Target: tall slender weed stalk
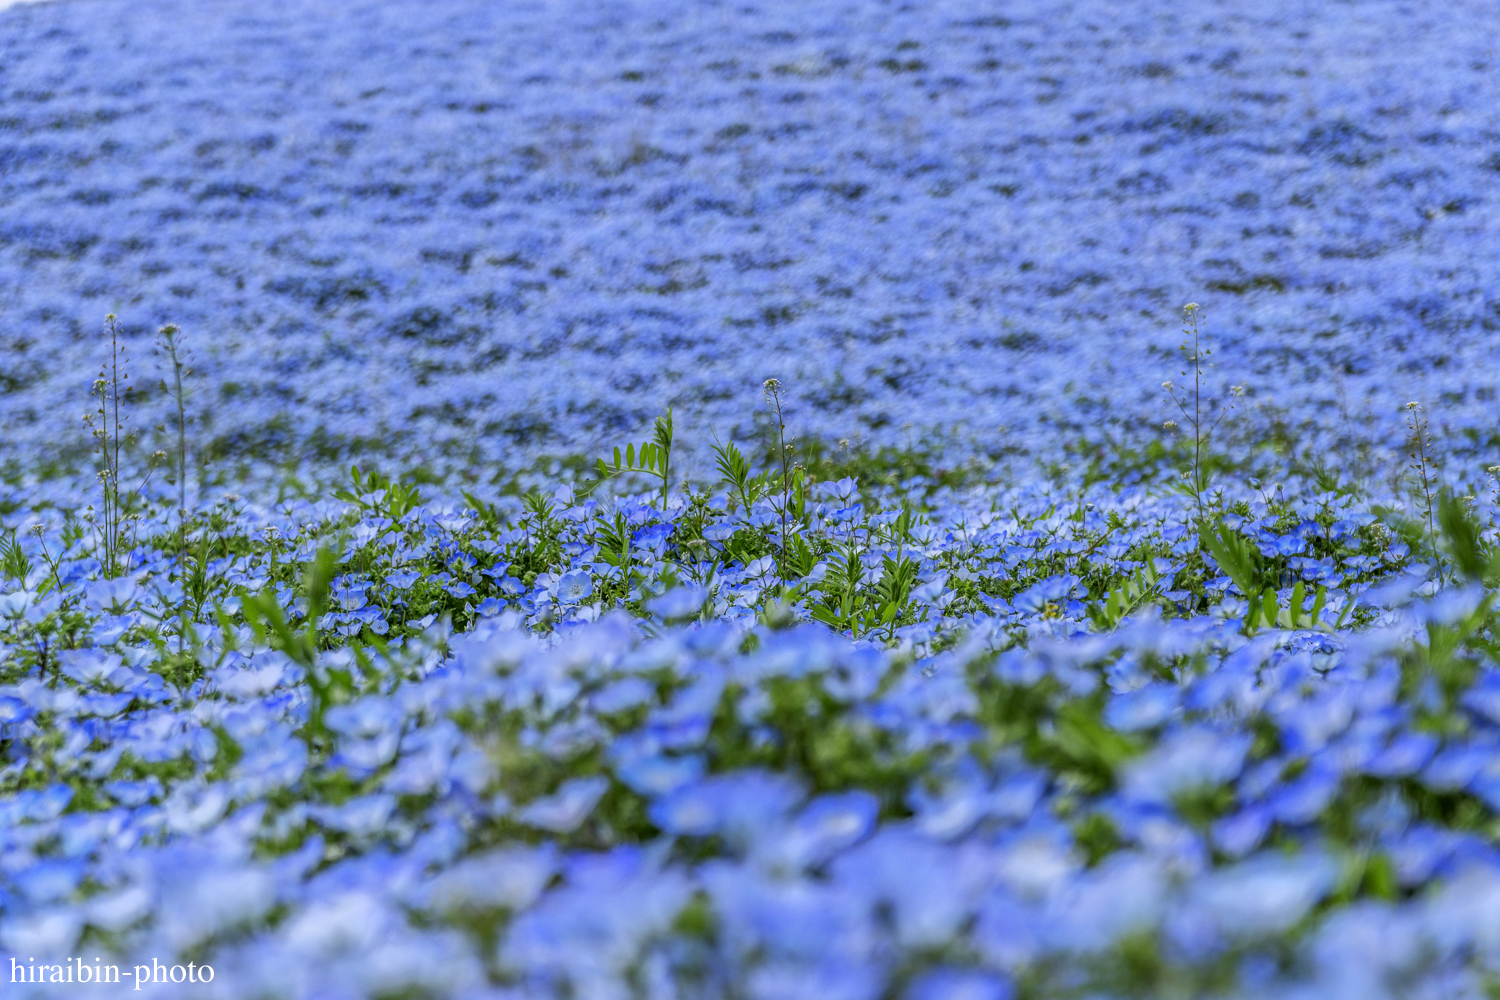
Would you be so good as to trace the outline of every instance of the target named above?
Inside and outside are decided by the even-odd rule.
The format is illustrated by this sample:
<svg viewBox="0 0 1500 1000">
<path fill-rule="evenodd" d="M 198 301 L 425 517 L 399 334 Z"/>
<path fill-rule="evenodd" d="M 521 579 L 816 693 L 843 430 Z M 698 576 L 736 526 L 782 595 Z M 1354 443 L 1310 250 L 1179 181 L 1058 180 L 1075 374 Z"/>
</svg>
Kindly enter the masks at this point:
<svg viewBox="0 0 1500 1000">
<path fill-rule="evenodd" d="M 128 406 L 123 407 L 132 393 L 127 367 L 128 361 L 121 339 L 117 317 L 110 313 L 106 318 L 108 353 L 90 392 L 98 404 L 94 412 L 83 419 L 96 442 L 99 458 L 98 480 L 101 488 L 100 510 L 89 507 L 85 517 L 94 529 L 102 573 L 107 578 L 114 579 L 129 569 L 121 566 L 122 553 L 128 558 L 125 528 L 132 520 L 132 509 L 149 479 L 151 470 L 165 455 L 159 451 L 151 456 L 146 475 L 134 491 L 126 492 L 121 485 L 121 457 L 134 441 L 134 433 L 127 430 Z"/>
<path fill-rule="evenodd" d="M 1427 538 L 1436 563 L 1439 587 L 1444 584 L 1444 563 L 1438 546 L 1434 520 L 1439 488 L 1437 460 L 1433 452 L 1430 430 L 1424 409 L 1418 401 L 1408 402 L 1405 408 L 1405 419 L 1408 431 L 1406 446 L 1410 462 L 1408 467 L 1413 476 L 1413 493 L 1426 526 Z"/>
<path fill-rule="evenodd" d="M 160 381 L 159 387 L 173 401 L 175 421 L 175 482 L 178 497 L 177 510 L 179 525 L 178 551 L 180 556 L 185 553 L 188 511 L 186 500 L 187 424 L 185 376 L 192 374 L 179 340 L 180 329 L 174 325 L 166 325 L 159 330 L 157 350 L 165 362 L 168 376 Z"/>
<path fill-rule="evenodd" d="M 783 384 L 776 378 L 768 378 L 763 384 L 763 392 L 767 400 L 772 406 L 775 414 L 777 427 L 778 456 L 781 469 L 779 514 L 781 528 L 779 562 L 778 571 L 784 583 L 787 578 L 786 565 L 788 538 L 788 511 L 790 503 L 791 480 L 789 473 L 789 445 L 786 438 L 786 430 L 782 402 Z"/>
<path fill-rule="evenodd" d="M 1207 398 L 1206 376 L 1213 364 L 1206 360 L 1212 354 L 1202 333 L 1203 310 L 1196 302 L 1184 305 L 1184 342 L 1178 348 L 1183 357 L 1182 377 L 1192 374 L 1191 386 L 1178 386 L 1172 379 L 1162 383 L 1163 391 L 1179 410 L 1192 430 L 1190 469 L 1184 473 L 1185 490 L 1194 500 L 1198 525 L 1205 524 L 1204 494 L 1209 486 L 1206 459 L 1210 451 L 1212 435 L 1245 390 L 1243 386 L 1231 386 L 1229 396 L 1220 402 L 1215 413 L 1212 401 Z M 1178 425 L 1170 420 L 1166 422 L 1166 429 L 1176 432 Z"/>
</svg>

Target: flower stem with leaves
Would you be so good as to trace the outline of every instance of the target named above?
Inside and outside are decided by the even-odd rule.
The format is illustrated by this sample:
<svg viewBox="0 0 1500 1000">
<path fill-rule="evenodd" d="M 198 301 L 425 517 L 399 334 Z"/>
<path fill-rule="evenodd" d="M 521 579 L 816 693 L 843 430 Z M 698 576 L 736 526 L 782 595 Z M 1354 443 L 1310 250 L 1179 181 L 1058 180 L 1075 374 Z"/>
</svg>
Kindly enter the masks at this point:
<svg viewBox="0 0 1500 1000">
<path fill-rule="evenodd" d="M 788 456 L 789 448 L 785 433 L 786 428 L 782 405 L 782 385 L 778 378 L 768 378 L 763 384 L 763 393 L 774 409 L 777 423 L 778 451 L 781 469 L 781 501 L 779 507 L 781 527 L 779 570 L 784 583 L 788 577 L 785 564 L 787 553 L 788 535 L 787 516 L 790 499 L 791 482 L 788 466 L 789 460 Z"/>
<path fill-rule="evenodd" d="M 115 578 L 124 571 L 120 564 L 124 540 L 125 525 L 130 516 L 129 510 L 149 480 L 150 472 L 166 454 L 158 452 L 150 457 L 147 475 L 129 496 L 123 492 L 120 481 L 122 452 L 134 439 L 133 433 L 125 431 L 126 418 L 121 409 L 122 402 L 130 396 L 129 376 L 117 318 L 113 313 L 106 316 L 106 329 L 109 337 L 108 354 L 93 385 L 92 394 L 97 399 L 95 414 L 85 416 L 84 420 L 97 444 L 100 458 L 101 510 L 90 518 L 96 532 L 101 570 L 106 578 Z"/>
<path fill-rule="evenodd" d="M 1201 327 L 1203 312 L 1197 302 L 1184 305 L 1184 342 L 1179 348 L 1185 365 L 1180 374 L 1185 377 L 1191 368 L 1193 379 L 1189 397 L 1187 387 L 1183 386 L 1180 394 L 1176 383 L 1170 380 L 1162 383 L 1163 391 L 1177 407 L 1192 430 L 1192 448 L 1191 469 L 1183 475 L 1188 484 L 1185 491 L 1194 499 L 1198 525 L 1205 524 L 1204 495 L 1208 486 L 1208 476 L 1205 461 L 1212 435 L 1234 405 L 1234 401 L 1244 394 L 1244 386 L 1231 386 L 1229 397 L 1220 404 L 1216 415 L 1210 416 L 1211 404 L 1205 398 L 1206 370 L 1214 366 L 1205 360 L 1212 354 L 1203 336 Z M 1175 432 L 1177 428 L 1175 421 L 1167 421 L 1166 428 Z"/>
<path fill-rule="evenodd" d="M 1405 406 L 1408 433 L 1407 450 L 1411 462 L 1409 467 L 1415 475 L 1415 495 L 1425 521 L 1428 539 L 1436 563 L 1439 587 L 1444 583 L 1444 568 L 1442 556 L 1437 544 L 1434 518 L 1438 488 L 1437 465 L 1433 452 L 1431 435 L 1424 409 L 1420 403 L 1413 401 Z"/>
<path fill-rule="evenodd" d="M 174 325 L 166 325 L 159 330 L 158 350 L 165 359 L 169 378 L 161 380 L 160 387 L 174 403 L 176 420 L 176 442 L 175 469 L 178 498 L 179 538 L 179 555 L 184 554 L 186 547 L 186 524 L 188 512 L 186 504 L 186 468 L 187 438 L 186 392 L 183 378 L 192 372 L 187 366 L 178 338 L 179 328 Z"/>
</svg>

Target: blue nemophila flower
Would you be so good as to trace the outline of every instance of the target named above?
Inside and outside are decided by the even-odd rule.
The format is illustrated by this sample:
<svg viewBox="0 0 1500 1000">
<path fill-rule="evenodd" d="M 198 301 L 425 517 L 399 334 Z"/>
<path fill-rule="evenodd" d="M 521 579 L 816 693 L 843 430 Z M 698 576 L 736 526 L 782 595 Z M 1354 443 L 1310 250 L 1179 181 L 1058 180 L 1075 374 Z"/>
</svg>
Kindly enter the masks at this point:
<svg viewBox="0 0 1500 1000">
<path fill-rule="evenodd" d="M 799 869 L 822 864 L 868 835 L 874 827 L 879 811 L 879 801 L 870 793 L 863 790 L 822 796 L 813 800 L 783 830 L 778 836 L 767 841 L 761 851 L 766 860 Z"/>
<path fill-rule="evenodd" d="M 634 532 L 632 540 L 636 547 L 652 551 L 661 551 L 669 540 L 674 530 L 674 526 L 669 523 L 657 523 L 644 526 Z"/>
<path fill-rule="evenodd" d="M 708 590 L 700 586 L 685 586 L 675 588 L 647 602 L 646 606 L 649 611 L 667 621 L 681 620 L 699 615 L 708 597 Z"/>
<path fill-rule="evenodd" d="M 774 556 L 767 555 L 754 560 L 745 566 L 744 571 L 746 577 L 757 580 L 773 576 L 777 570 Z"/>
<path fill-rule="evenodd" d="M 401 742 L 401 757 L 396 766 L 387 774 L 382 786 L 385 790 L 399 794 L 423 794 L 438 786 L 445 786 L 452 775 L 453 760 L 455 753 L 464 742 L 462 735 L 453 723 L 445 719 L 431 726 L 417 729 Z"/>
<path fill-rule="evenodd" d="M 1426 513 L 1385 444 L 1404 433 L 1392 388 L 1416 380 L 1443 409 L 1432 433 L 1438 480 L 1474 510 L 1482 547 L 1499 538 L 1500 506 L 1459 454 L 1492 431 L 1486 384 L 1483 207 L 1456 197 L 1487 178 L 1483 100 L 1463 51 L 1483 10 L 1461 4 L 1401 39 L 1419 72 L 1365 95 L 1313 75 L 1308 107 L 1343 107 L 1347 120 L 1292 121 L 1277 102 L 1243 101 L 1285 63 L 1285 44 L 1224 26 L 1227 72 L 1147 63 L 1119 5 L 1062 14 L 1028 41 L 1071 102 L 1096 107 L 1090 143 L 1031 162 L 1007 162 L 952 111 L 1015 95 L 1015 65 L 940 81 L 921 67 L 973 65 L 997 27 L 919 4 L 870 61 L 784 57 L 785 40 L 733 10 L 689 40 L 741 60 L 686 61 L 680 10 L 659 12 L 665 75 L 599 39 L 638 28 L 639 9 L 603 24 L 581 5 L 537 23 L 507 7 L 436 0 L 401 11 L 407 60 L 360 60 L 385 18 L 319 10 L 337 43 L 283 59 L 302 19 L 235 24 L 205 4 L 130 41 L 76 4 L 37 5 L 7 22 L 28 58 L 6 65 L 10 134 L 3 310 L 27 339 L 0 352 L 8 474 L 1 483 L 0 694 L 1 943 L 14 955 L 199 956 L 247 996 L 479 996 L 495 981 L 519 995 L 885 998 L 1115 995 L 1135 987 L 1118 958 L 1147 941 L 1164 983 L 1214 983 L 1233 996 L 1478 996 L 1492 972 L 1500 865 L 1482 830 L 1500 800 L 1500 706 L 1479 612 L 1488 594 L 1459 581 L 1449 517 Z M 132 495 L 126 540 L 111 554 L 93 465 L 68 474 L 67 387 L 100 358 L 68 318 L 98 296 L 131 304 L 129 341 L 170 314 L 191 330 L 229 329 L 196 364 L 189 392 L 143 394 L 128 418 L 174 442 L 180 398 L 191 463 L 205 399 L 232 398 L 210 428 L 241 457 L 204 475 L 247 480 L 244 502 L 177 494 L 176 458 Z M 1195 214 L 1186 281 L 1216 290 L 1215 322 L 1238 332 L 1217 373 L 1302 354 L 1309 316 L 1334 357 L 1359 349 L 1339 388 L 1361 413 L 1334 417 L 1326 383 L 1294 377 L 1250 388 L 1277 398 L 1221 427 L 1210 491 L 1194 498 L 1148 394 L 1180 314 L 1164 309 L 1137 230 L 1182 208 Z M 718 484 L 700 432 L 679 435 L 659 491 L 608 498 L 551 456 L 622 448 L 665 385 L 686 428 L 756 428 L 759 395 L 734 375 L 793 345 L 798 361 L 775 416 L 802 459 L 860 429 L 841 466 L 888 468 L 880 483 L 819 484 L 756 444 L 743 484 Z M 1247 621 L 1250 598 L 1343 579 L 1322 610 L 1332 635 Z M 795 143 L 759 126 L 747 66 L 808 78 Z M 880 20 L 809 4 L 780 27 L 834 50 L 867 51 Z M 1330 7 L 1301 54 L 1380 65 L 1392 46 L 1346 43 L 1395 15 L 1372 7 L 1353 29 Z M 834 127 L 859 100 L 899 107 L 916 84 L 931 109 L 910 135 Z M 1237 594 L 1197 525 L 1220 518 L 1258 553 L 1256 594 Z M 1146 566 L 1174 608 L 1149 595 L 1082 628 L 1082 599 L 1127 584 Z M 1070 141 L 1076 121 L 1043 97 L 1009 104 L 1016 133 Z M 289 75 L 347 86 L 349 121 L 277 98 Z M 339 566 L 316 649 L 299 640 L 320 544 Z M 414 586 L 447 605 L 403 628 L 405 647 L 370 641 Z M 901 618 L 878 622 L 884 557 L 918 562 Z M 1224 155 L 1267 160 L 1237 192 L 1187 182 Z M 369 439 L 398 472 L 387 485 L 330 465 Z M 847 583 L 853 636 L 796 625 Z M 1027 228 L 1098 238 L 1023 261 Z M 1296 430 L 1300 463 L 1255 447 L 1272 422 Z M 292 626 L 282 631 L 238 596 L 270 587 Z M 516 162 L 476 171 L 468 149 L 498 135 Z M 1025 761 L 984 738 L 997 724 L 1048 751 Z M 677 523 L 707 524 L 708 549 L 670 545 Z M 611 620 L 595 624 L 598 575 L 621 600 Z M 653 104 L 654 133 L 630 136 L 630 102 Z M 1456 105 L 1438 125 L 1380 110 Z M 546 65 L 503 55 L 540 31 Z M 117 239 L 133 217 L 151 218 L 154 243 Z M 1423 240 L 1383 231 L 1417 206 Z M 1281 178 L 1267 149 L 1291 149 L 1300 180 Z M 258 73 L 225 76 L 214 67 L 252 51 Z M 850 544 L 862 555 L 856 580 L 830 571 Z M 1418 525 L 1410 538 L 1375 520 L 1378 506 Z M 457 46 L 494 72 L 448 72 Z M 515 823 L 537 847 L 489 849 Z M 813 152 L 824 173 L 776 189 Z M 771 583 L 792 586 L 788 608 L 761 610 Z M 877 208 L 888 239 L 850 239 Z M 163 46 L 178 54 L 170 80 L 150 71 Z M 1076 41 L 1099 31 L 1123 42 L 1102 53 Z M 639 796 L 663 828 L 627 819 Z M 1122 136 L 1142 158 L 1117 170 Z M 974 228 L 999 208 L 1016 226 Z M 256 455 L 302 455 L 291 471 Z"/>
<path fill-rule="evenodd" d="M 1017 610 L 1029 614 L 1039 614 L 1046 610 L 1048 604 L 1055 606 L 1069 602 L 1078 594 L 1082 581 L 1074 574 L 1064 574 L 1049 578 L 1033 585 L 1011 599 L 1011 604 Z"/>
<path fill-rule="evenodd" d="M 566 869 L 564 884 L 546 894 L 512 923 L 499 949 L 501 965 L 550 982 L 567 983 L 577 995 L 613 995 L 625 985 L 626 972 L 639 963 L 644 944 L 667 930 L 692 898 L 695 887 L 684 872 L 664 868 L 638 848 L 619 848 L 601 857 L 576 857 Z"/>
<path fill-rule="evenodd" d="M 61 860 L 51 860 L 38 863 L 13 875 L 12 880 L 26 901 L 35 905 L 55 902 L 71 895 L 78 886 L 84 873 L 84 866 L 79 861 Z"/>
<path fill-rule="evenodd" d="M 324 723 L 333 731 L 352 738 L 369 738 L 394 734 L 399 735 L 404 721 L 403 713 L 393 702 L 385 698 L 370 696 L 346 704 L 331 706 L 324 714 Z"/>
<path fill-rule="evenodd" d="M 1174 686 L 1158 683 L 1149 685 L 1134 691 L 1114 696 L 1105 708 L 1104 719 L 1112 726 L 1123 731 L 1135 731 L 1153 728 L 1167 721 L 1179 711 L 1181 703 L 1181 691 Z"/>
<path fill-rule="evenodd" d="M 939 968 L 922 973 L 912 983 L 906 995 L 907 1000 L 1010 1000 L 1014 995 L 1014 988 L 1009 981 L 991 972 L 976 970 L 949 968 Z"/>
<path fill-rule="evenodd" d="M 18 590 L 0 596 L 0 615 L 9 618 L 20 618 L 39 596 L 34 591 Z"/>
<path fill-rule="evenodd" d="M 914 785 L 907 795 L 907 802 L 914 811 L 916 827 L 928 836 L 944 839 L 962 835 L 987 814 L 990 796 L 991 777 L 971 758 L 965 756 L 951 772 L 942 776 L 942 785 L 935 791 L 929 790 L 925 784 Z"/>
<path fill-rule="evenodd" d="M 656 687 L 640 677 L 626 677 L 607 686 L 590 697 L 590 705 L 595 712 L 606 715 L 628 710 L 637 706 L 651 702 L 656 696 Z"/>
<path fill-rule="evenodd" d="M 170 850 L 156 867 L 154 882 L 162 904 L 157 916 L 157 934 L 173 948 L 181 949 L 190 947 L 231 929 L 255 923 L 277 902 L 277 889 L 272 872 L 259 865 L 246 863 L 226 853 L 188 849 Z"/>
<path fill-rule="evenodd" d="M 1323 690 L 1308 698 L 1285 697 L 1273 700 L 1270 707 L 1281 729 L 1284 747 L 1291 753 L 1308 753 L 1320 750 L 1332 739 L 1347 728 L 1355 718 L 1360 692 L 1351 685 Z"/>
<path fill-rule="evenodd" d="M 1500 753 L 1500 748 L 1490 741 L 1470 741 L 1446 746 L 1436 754 L 1422 771 L 1420 779 L 1427 787 L 1440 791 L 1454 791 L 1466 788 L 1475 780 Z"/>
<path fill-rule="evenodd" d="M 386 584 L 399 590 L 408 589 L 421 578 L 421 574 L 415 571 L 407 570 L 399 570 L 388 574 L 385 579 Z"/>
<path fill-rule="evenodd" d="M 649 811 L 652 822 L 666 832 L 693 836 L 724 835 L 737 843 L 748 844 L 773 827 L 797 802 L 802 794 L 798 783 L 788 776 L 759 770 L 745 770 L 730 774 L 713 776 L 680 788 L 653 803 Z"/>
<path fill-rule="evenodd" d="M 162 785 L 158 778 L 152 776 L 144 780 L 138 781 L 121 780 L 104 783 L 103 790 L 120 804 L 129 807 L 139 806 L 162 795 Z"/>
<path fill-rule="evenodd" d="M 21 915 L 8 916 L 0 921 L 0 941 L 14 954 L 35 954 L 50 955 L 67 953 L 72 949 L 83 926 L 83 915 L 72 908 L 52 908 Z"/>
<path fill-rule="evenodd" d="M 62 650 L 57 654 L 63 673 L 81 685 L 102 685 L 110 682 L 123 667 L 123 659 L 119 654 L 106 652 L 100 648 L 77 650 Z"/>
<path fill-rule="evenodd" d="M 1295 779 L 1274 790 L 1268 799 L 1267 806 L 1278 821 L 1288 825 L 1299 825 L 1313 822 L 1321 815 L 1338 790 L 1342 779 L 1341 770 L 1331 761 L 1319 758 L 1313 765 Z"/>
<path fill-rule="evenodd" d="M 365 585 L 355 584 L 331 591 L 330 596 L 335 605 L 345 612 L 353 612 L 363 607 L 368 603 L 367 590 Z"/>
<path fill-rule="evenodd" d="M 561 603 L 570 604 L 581 603 L 593 594 L 593 582 L 590 574 L 581 569 L 565 574 L 557 580 L 557 598 Z"/>
<path fill-rule="evenodd" d="M 1244 856 L 1259 846 L 1270 831 L 1274 817 L 1271 809 L 1263 805 L 1254 805 L 1215 821 L 1212 830 L 1212 841 L 1219 851 L 1232 859 Z"/>
<path fill-rule="evenodd" d="M 877 941 L 869 897 L 854 886 L 801 878 L 783 878 L 749 866 L 720 861 L 702 867 L 698 876 L 720 920 L 734 956 L 759 953 L 769 959 L 814 966 L 827 960 L 860 966 L 870 954 Z M 870 976 L 860 980 L 865 989 L 871 985 Z"/>
<path fill-rule="evenodd" d="M 850 506 L 836 509 L 829 513 L 828 517 L 830 521 L 836 524 L 847 524 L 859 520 L 863 512 L 863 506 L 857 503 Z"/>
<path fill-rule="evenodd" d="M 1410 776 L 1420 770 L 1428 763 L 1438 746 L 1438 738 L 1432 734 L 1407 732 L 1399 735 L 1363 766 L 1366 773 L 1391 778 Z"/>
<path fill-rule="evenodd" d="M 382 518 L 375 521 L 367 521 L 354 525 L 350 533 L 350 539 L 355 547 L 363 547 L 369 545 L 382 537 L 391 525 L 389 519 Z"/>
<path fill-rule="evenodd" d="M 0 724 L 22 723 L 30 718 L 34 713 L 33 709 L 23 700 L 7 695 L 0 697 Z"/>
<path fill-rule="evenodd" d="M 903 825 L 891 825 L 841 855 L 829 866 L 834 880 L 867 895 L 872 904 L 889 908 L 898 942 L 909 948 L 937 947 L 954 939 L 962 925 L 972 918 L 984 891 L 990 887 L 992 876 L 977 852 L 951 851 Z"/>
<path fill-rule="evenodd" d="M 700 779 L 706 770 L 704 759 L 698 755 L 676 756 L 654 755 L 632 758 L 617 765 L 616 771 L 621 781 L 640 794 L 652 797 L 669 794 Z"/>
<path fill-rule="evenodd" d="M 90 609 L 99 613 L 118 614 L 125 612 L 142 596 L 142 587 L 131 577 L 120 577 L 113 579 L 103 579 L 96 581 L 89 586 L 85 595 L 85 603 Z"/>
<path fill-rule="evenodd" d="M 1168 732 L 1157 747 L 1126 766 L 1122 791 L 1131 798 L 1165 804 L 1183 793 L 1224 784 L 1238 775 L 1253 739 L 1247 734 L 1228 734 L 1201 727 L 1195 727 Z"/>
<path fill-rule="evenodd" d="M 358 636 L 365 626 L 362 620 L 353 616 L 326 616 L 322 623 L 322 627 L 331 627 L 340 634 L 346 637 Z"/>
<path fill-rule="evenodd" d="M 824 496 L 847 502 L 857 494 L 858 489 L 856 480 L 850 476 L 836 481 L 823 484 L 822 489 Z"/>
<path fill-rule="evenodd" d="M 1041 940 L 1053 950 L 1065 953 L 1101 952 L 1128 936 L 1148 932 L 1159 923 L 1167 906 L 1168 874 L 1161 860 L 1125 850 L 1110 856 L 1095 868 L 1071 878 L 1046 900 L 1038 922 Z"/>
<path fill-rule="evenodd" d="M 724 542 L 731 538 L 738 529 L 736 525 L 725 521 L 705 526 L 702 531 L 704 538 L 714 542 Z"/>
<path fill-rule="evenodd" d="M 812 1000 L 819 997 L 828 1000 L 875 1000 L 881 995 L 882 977 L 874 968 L 864 964 L 834 958 L 819 960 L 782 962 L 771 961 L 756 969 L 750 977 L 750 986 L 755 996 L 770 997 L 784 997 L 790 1000 Z"/>
<path fill-rule="evenodd" d="M 582 824 L 608 789 L 609 780 L 602 777 L 572 779 L 563 783 L 556 793 L 532 802 L 518 812 L 517 817 L 526 824 L 558 833 L 570 832 Z"/>
<path fill-rule="evenodd" d="M 534 848 L 508 848 L 465 858 L 452 867 L 438 873 L 416 890 L 415 901 L 424 908 L 442 913 L 506 910 L 514 913 L 523 910 L 536 901 L 560 867 L 558 853 L 552 844 Z"/>
<path fill-rule="evenodd" d="M 1291 856 L 1267 853 L 1211 873 L 1193 885 L 1186 915 L 1188 921 L 1198 924 L 1198 934 L 1205 923 L 1227 936 L 1260 936 L 1285 930 L 1302 918 L 1333 887 L 1339 869 L 1332 859 L 1318 854 Z"/>
<path fill-rule="evenodd" d="M 356 774 L 363 775 L 375 770 L 395 757 L 401 736 L 399 728 L 360 737 L 350 737 L 341 741 L 334 762 L 350 767 Z"/>
<path fill-rule="evenodd" d="M 41 822 L 57 818 L 73 799 L 75 792 L 70 786 L 59 784 L 53 784 L 43 789 L 23 789 L 1 807 L 10 823 L 26 820 Z"/>
<path fill-rule="evenodd" d="M 1469 618 L 1477 612 L 1488 597 L 1483 588 L 1475 583 L 1467 586 L 1447 588 L 1412 609 L 1417 620 L 1426 624 L 1442 626 L 1456 624 Z"/>
<path fill-rule="evenodd" d="M 309 806 L 308 814 L 323 826 L 347 833 L 358 838 L 372 837 L 386 830 L 395 807 L 395 797 L 388 794 L 373 794 L 352 799 L 338 806 Z"/>
<path fill-rule="evenodd" d="M 229 791 L 223 784 L 190 782 L 176 786 L 163 802 L 163 813 L 169 829 L 178 834 L 194 834 L 202 832 L 217 822 L 224 814 L 230 802 Z"/>
</svg>

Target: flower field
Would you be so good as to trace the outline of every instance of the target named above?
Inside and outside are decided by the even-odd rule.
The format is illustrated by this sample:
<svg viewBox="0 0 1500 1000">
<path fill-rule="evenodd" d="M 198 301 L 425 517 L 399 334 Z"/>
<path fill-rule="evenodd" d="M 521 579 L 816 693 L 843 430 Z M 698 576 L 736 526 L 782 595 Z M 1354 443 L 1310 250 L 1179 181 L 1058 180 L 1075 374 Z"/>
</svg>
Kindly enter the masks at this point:
<svg viewBox="0 0 1500 1000">
<path fill-rule="evenodd" d="M 13 995 L 283 998 L 1034 1000 L 1116 998 L 1482 998 L 1500 989 L 1500 459 L 1494 405 L 1495 12 L 1487 5 L 1128 5 L 554 3 L 63 0 L 0 10 L 0 971 Z"/>
</svg>

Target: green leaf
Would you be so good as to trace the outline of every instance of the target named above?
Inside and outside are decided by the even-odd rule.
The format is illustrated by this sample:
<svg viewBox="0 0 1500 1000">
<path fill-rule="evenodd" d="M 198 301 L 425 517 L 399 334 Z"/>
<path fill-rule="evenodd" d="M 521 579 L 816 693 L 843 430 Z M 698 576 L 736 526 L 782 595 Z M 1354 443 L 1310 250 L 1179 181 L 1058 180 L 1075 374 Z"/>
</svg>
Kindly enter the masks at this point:
<svg viewBox="0 0 1500 1000">
<path fill-rule="evenodd" d="M 7 577 L 19 581 L 24 581 L 32 569 L 33 565 L 16 539 L 15 532 L 11 530 L 9 539 L 0 539 L 0 567 Z"/>
<path fill-rule="evenodd" d="M 486 528 L 493 531 L 500 527 L 500 516 L 498 511 L 491 505 L 484 502 L 467 490 L 460 490 L 466 501 L 479 515 Z"/>
<path fill-rule="evenodd" d="M 333 551 L 326 546 L 320 546 L 306 574 L 305 583 L 309 605 L 308 618 L 311 628 L 315 628 L 315 623 L 328 609 L 332 578 L 335 574 L 336 564 L 336 557 Z"/>
<path fill-rule="evenodd" d="M 840 620 L 837 612 L 825 606 L 819 605 L 811 609 L 811 616 L 816 620 L 824 623 L 836 628 L 840 628 Z"/>
<path fill-rule="evenodd" d="M 1251 593 L 1248 598 L 1248 605 L 1244 620 L 1245 629 L 1247 634 L 1252 633 L 1259 628 L 1262 622 L 1262 616 L 1261 599 L 1259 594 Z"/>
<path fill-rule="evenodd" d="M 305 669 L 311 669 L 315 655 L 315 647 L 309 647 L 304 636 L 294 631 L 284 616 L 274 593 L 269 588 L 260 594 L 246 595 L 241 598 L 242 612 L 258 641 L 282 652 Z"/>
<path fill-rule="evenodd" d="M 740 492 L 744 492 L 748 475 L 748 467 L 741 453 L 734 443 L 730 442 L 726 445 L 715 445 L 716 466 L 723 482 L 733 487 Z"/>
<path fill-rule="evenodd" d="M 1273 627 L 1278 624 L 1280 617 L 1277 595 L 1274 589 L 1267 587 L 1262 594 L 1261 603 L 1261 614 L 1268 627 Z"/>
<path fill-rule="evenodd" d="M 1240 592 L 1248 597 L 1256 591 L 1259 573 L 1259 555 L 1249 540 L 1223 523 L 1222 519 L 1217 519 L 1212 528 L 1206 524 L 1200 526 L 1200 540 L 1219 566 L 1233 581 Z"/>
<path fill-rule="evenodd" d="M 657 418 L 654 424 L 655 441 L 664 453 L 669 453 L 673 443 L 674 434 L 673 423 L 673 411 L 670 405 L 664 416 Z"/>
<path fill-rule="evenodd" d="M 1325 604 L 1327 595 L 1327 587 L 1323 585 L 1319 585 L 1315 595 L 1314 602 L 1310 617 L 1312 627 L 1318 628 L 1321 618 L 1321 612 Z"/>
<path fill-rule="evenodd" d="M 418 488 L 414 485 L 397 483 L 388 486 L 387 504 L 390 515 L 395 519 L 399 519 L 423 502 Z"/>
<path fill-rule="evenodd" d="M 1438 519 L 1445 543 L 1456 567 L 1467 580 L 1478 582 L 1483 581 L 1496 555 L 1483 541 L 1480 534 L 1480 527 L 1470 514 L 1464 502 L 1445 489 L 1440 496 L 1438 508 Z"/>
<path fill-rule="evenodd" d="M 1305 586 L 1303 581 L 1298 580 L 1293 589 L 1287 613 L 1288 626 L 1295 629 L 1301 627 L 1301 617 L 1305 595 Z"/>
</svg>

